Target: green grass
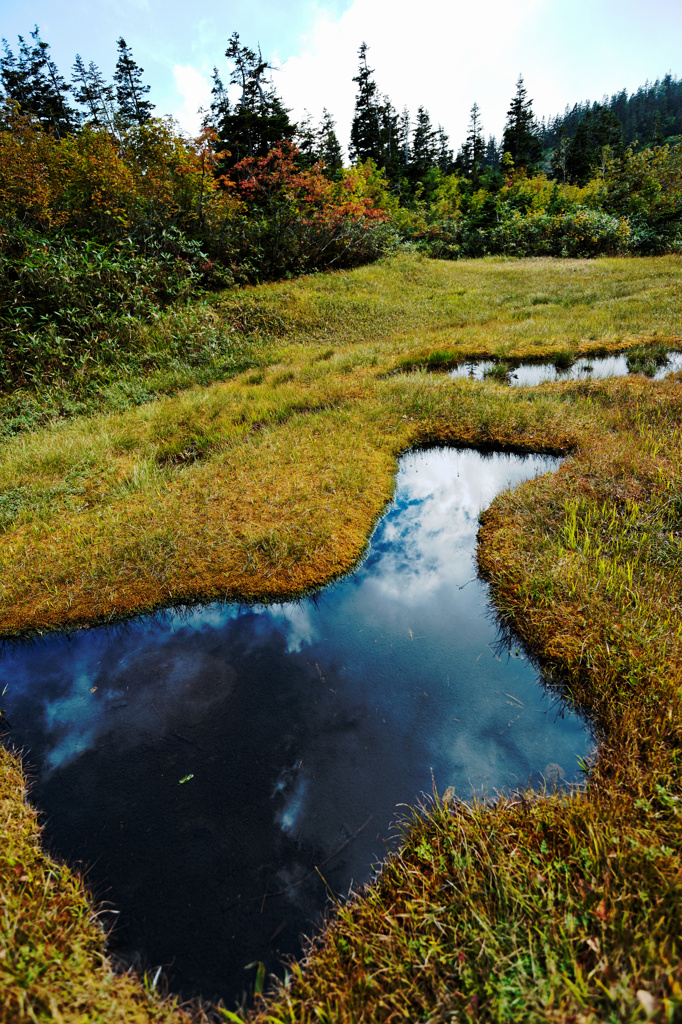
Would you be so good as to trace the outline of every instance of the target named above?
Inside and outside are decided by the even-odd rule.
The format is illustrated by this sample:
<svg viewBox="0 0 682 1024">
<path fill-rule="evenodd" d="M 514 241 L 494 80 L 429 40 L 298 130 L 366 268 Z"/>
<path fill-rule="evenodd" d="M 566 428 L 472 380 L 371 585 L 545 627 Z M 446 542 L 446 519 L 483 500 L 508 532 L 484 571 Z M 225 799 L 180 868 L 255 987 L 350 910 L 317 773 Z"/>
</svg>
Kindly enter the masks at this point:
<svg viewBox="0 0 682 1024">
<path fill-rule="evenodd" d="M 440 262 L 403 257 L 374 267 L 222 294 L 208 307 L 177 312 L 148 369 L 123 365 L 99 398 L 91 378 L 58 383 L 73 406 L 52 417 L 46 396 L 8 394 L 5 409 L 42 411 L 43 427 L 6 433 L 0 452 L 0 634 L 7 636 L 106 619 L 181 601 L 219 597 L 280 597 L 312 589 L 353 567 L 392 492 L 397 456 L 412 444 L 447 443 L 498 449 L 573 453 L 560 470 L 499 497 L 482 519 L 478 558 L 504 620 L 519 632 L 554 681 L 590 716 L 602 742 L 584 791 L 567 800 L 519 794 L 489 806 L 437 801 L 405 824 L 404 844 L 368 890 L 340 910 L 285 987 L 258 1001 L 249 1019 L 260 1022 L 440 1020 L 609 1022 L 682 1019 L 680 977 L 682 694 L 681 550 L 682 538 L 682 382 L 674 378 L 565 382 L 518 390 L 427 371 L 468 358 L 554 359 L 638 347 L 655 358 L 656 346 L 680 345 L 680 276 L 676 259 Z M 111 971 L 101 955 L 101 939 L 79 882 L 40 853 L 36 821 L 23 804 L 17 765 L 5 754 L 0 771 L 4 811 L 0 865 L 0 1021 L 179 1019 L 176 1010 Z M 167 356 L 195 316 L 227 336 L 249 369 L 202 363 Z M 137 399 L 117 403 L 110 397 L 135 381 Z M 14 868 L 31 858 L 30 886 Z M 74 415 L 88 387 L 88 416 Z M 45 955 L 63 932 L 58 958 Z M 190 342 L 203 353 L 201 330 Z"/>
<path fill-rule="evenodd" d="M 679 340 L 680 283 L 676 258 L 573 260 L 511 260 L 501 258 L 447 262 L 411 256 L 398 258 L 352 271 L 313 275 L 293 281 L 210 295 L 192 305 L 156 313 L 150 322 L 130 321 L 111 358 L 97 350 L 72 373 L 43 375 L 39 384 L 0 394 L 0 438 L 60 420 L 106 411 L 119 412 L 195 385 L 203 387 L 277 364 L 290 373 L 292 364 L 308 367 L 330 360 L 337 370 L 354 364 L 392 369 L 419 366 L 443 367 L 474 358 L 553 360 L 567 350 L 572 355 L 600 355 L 627 348 L 639 341 L 664 343 Z"/>
</svg>

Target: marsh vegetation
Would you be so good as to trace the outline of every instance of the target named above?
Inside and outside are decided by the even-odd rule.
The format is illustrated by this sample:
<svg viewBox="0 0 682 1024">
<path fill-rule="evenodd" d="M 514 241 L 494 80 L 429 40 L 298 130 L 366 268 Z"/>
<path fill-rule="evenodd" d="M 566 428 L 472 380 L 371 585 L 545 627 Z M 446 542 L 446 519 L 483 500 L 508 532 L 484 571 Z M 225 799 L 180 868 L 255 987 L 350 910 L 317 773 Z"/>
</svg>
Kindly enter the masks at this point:
<svg viewBox="0 0 682 1024">
<path fill-rule="evenodd" d="M 579 356 L 679 346 L 680 280 L 678 258 L 439 262 L 411 254 L 362 268 L 228 292 L 162 314 L 143 328 L 131 353 L 155 351 L 154 361 L 122 359 L 95 388 L 96 368 L 5 393 L 0 458 L 0 630 L 5 637 L 108 620 L 178 602 L 212 599 L 279 599 L 309 590 L 352 569 L 393 491 L 397 456 L 411 446 L 438 443 L 488 449 L 571 454 L 558 471 L 498 497 L 482 519 L 477 557 L 502 615 L 594 724 L 602 743 L 584 792 L 571 797 L 516 795 L 493 805 L 435 802 L 405 825 L 404 843 L 369 890 L 340 909 L 287 987 L 256 1007 L 250 1018 L 261 1021 L 456 1019 L 547 1021 L 673 1020 L 680 1011 L 679 957 L 682 626 L 680 606 L 682 388 L 677 376 L 579 380 L 522 388 L 451 378 L 445 370 L 469 359 L 554 359 L 565 350 Z M 0 1005 L 7 1021 L 23 1014 L 56 1021 L 68 1011 L 103 1020 L 181 1020 L 181 1012 L 125 977 L 116 977 L 102 958 L 101 938 L 82 887 L 67 868 L 55 866 L 41 850 L 35 816 L 22 801 L 17 763 L 3 751 L 1 784 L 3 899 Z"/>
</svg>

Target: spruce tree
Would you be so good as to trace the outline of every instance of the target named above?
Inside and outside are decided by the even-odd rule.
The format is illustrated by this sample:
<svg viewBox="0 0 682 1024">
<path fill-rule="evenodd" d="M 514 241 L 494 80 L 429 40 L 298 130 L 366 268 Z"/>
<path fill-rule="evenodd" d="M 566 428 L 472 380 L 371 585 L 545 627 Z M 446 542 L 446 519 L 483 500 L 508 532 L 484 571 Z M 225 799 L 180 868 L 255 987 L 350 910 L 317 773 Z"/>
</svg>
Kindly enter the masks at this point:
<svg viewBox="0 0 682 1024">
<path fill-rule="evenodd" d="M 342 150 L 336 132 L 336 125 L 328 110 L 324 108 L 322 121 L 318 133 L 318 151 L 320 159 L 324 162 L 327 174 L 332 177 L 343 167 Z"/>
<path fill-rule="evenodd" d="M 76 101 L 85 107 L 87 112 L 85 116 L 96 126 L 114 132 L 114 88 L 105 81 L 98 67 L 92 61 L 86 68 L 81 56 L 77 54 L 72 70 L 72 89 Z"/>
<path fill-rule="evenodd" d="M 410 156 L 410 143 L 411 125 L 409 111 L 405 105 L 399 120 L 399 138 L 401 154 L 401 165 L 403 169 L 409 164 Z"/>
<path fill-rule="evenodd" d="M 436 134 L 437 157 L 436 158 L 438 167 L 443 174 L 449 174 L 453 172 L 454 168 L 453 152 L 451 147 L 449 138 L 441 125 L 439 125 Z"/>
<path fill-rule="evenodd" d="M 71 90 L 49 55 L 49 44 L 41 40 L 38 26 L 31 32 L 32 44 L 19 35 L 19 49 L 16 58 L 9 46 L 7 40 L 3 39 L 4 56 L 0 60 L 0 80 L 5 95 L 19 104 L 22 109 L 34 115 L 46 129 L 51 129 L 59 138 L 76 130 L 79 118 L 77 112 L 67 103 L 66 94 Z"/>
<path fill-rule="evenodd" d="M 467 174 L 476 185 L 479 179 L 485 157 L 485 142 L 483 137 L 480 110 L 475 101 L 470 112 L 470 122 L 466 141 L 469 163 Z"/>
<path fill-rule="evenodd" d="M 380 164 L 383 156 L 381 114 L 381 107 L 377 86 L 373 78 L 374 70 L 369 68 L 367 61 L 367 44 L 363 42 L 358 51 L 359 61 L 358 73 L 352 80 L 358 84 L 354 115 L 351 127 L 350 146 L 350 157 L 353 162 L 363 162 L 369 158 Z"/>
<path fill-rule="evenodd" d="M 272 67 L 260 54 L 241 44 L 239 34 L 234 32 L 224 53 L 231 65 L 230 84 L 238 86 L 241 91 L 240 97 L 236 104 L 232 105 L 218 70 L 214 68 L 211 110 L 213 124 L 218 134 L 221 147 L 230 153 L 222 167 L 232 166 L 246 157 L 265 157 L 271 149 L 284 140 L 291 141 L 296 137 L 297 128 L 290 120 L 288 110 L 276 94 L 273 85 L 265 76 Z"/>
<path fill-rule="evenodd" d="M 7 39 L 2 39 L 4 54 L 0 61 L 0 82 L 2 86 L 4 97 L 15 101 L 24 110 L 31 110 L 32 86 L 31 64 L 28 49 L 22 36 L 18 36 L 20 47 L 18 58 L 9 46 Z"/>
<path fill-rule="evenodd" d="M 500 161 L 500 153 L 495 136 L 490 136 L 486 145 L 484 160 L 484 165 L 494 172 L 499 171 Z"/>
<path fill-rule="evenodd" d="M 296 142 L 299 152 L 298 161 L 301 166 L 306 167 L 311 167 L 320 160 L 318 142 L 318 132 L 313 124 L 311 115 L 306 109 L 304 119 L 297 125 Z"/>
<path fill-rule="evenodd" d="M 439 153 L 437 134 L 432 125 L 429 112 L 421 105 L 417 112 L 416 121 L 411 140 L 411 156 L 408 168 L 408 176 L 413 183 L 423 179 L 431 168 L 437 166 Z"/>
<path fill-rule="evenodd" d="M 114 75 L 114 80 L 116 87 L 116 103 L 115 122 L 117 128 L 124 130 L 135 125 L 142 125 L 150 119 L 154 104 L 145 98 L 150 90 L 150 86 L 142 84 L 142 76 L 144 69 L 139 67 L 133 58 L 131 48 L 126 44 L 126 40 L 122 37 L 117 40 L 119 54 Z"/>
<path fill-rule="evenodd" d="M 528 99 L 522 76 L 520 74 L 516 87 L 516 93 L 511 102 L 508 110 L 502 145 L 503 152 L 511 154 L 515 166 L 532 172 L 542 158 L 542 147 L 537 122 L 532 111 L 532 101 Z"/>
<path fill-rule="evenodd" d="M 402 173 L 402 152 L 400 119 L 388 96 L 384 96 L 379 109 L 380 134 L 379 139 L 379 150 L 377 160 L 378 166 L 385 169 L 388 179 L 394 183 L 398 181 Z"/>
</svg>

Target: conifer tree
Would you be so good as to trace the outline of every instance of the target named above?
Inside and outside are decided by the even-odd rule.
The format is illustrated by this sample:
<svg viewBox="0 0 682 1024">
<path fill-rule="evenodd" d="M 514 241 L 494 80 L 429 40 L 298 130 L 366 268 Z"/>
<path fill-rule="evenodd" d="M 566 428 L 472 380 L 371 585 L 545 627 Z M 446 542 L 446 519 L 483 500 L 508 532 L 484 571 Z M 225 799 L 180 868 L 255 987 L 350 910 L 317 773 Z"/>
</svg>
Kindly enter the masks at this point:
<svg viewBox="0 0 682 1024">
<path fill-rule="evenodd" d="M 453 153 L 448 136 L 441 125 L 439 125 L 436 134 L 436 140 L 437 154 L 436 159 L 438 167 L 443 174 L 450 174 L 454 169 Z"/>
<path fill-rule="evenodd" d="M 596 105 L 594 109 L 587 112 L 580 122 L 575 135 L 565 153 L 565 175 L 569 180 L 583 185 L 598 167 L 602 165 L 605 157 L 623 155 L 623 131 L 617 117 L 612 111 L 600 105 Z"/>
<path fill-rule="evenodd" d="M 114 75 L 114 80 L 116 87 L 116 104 L 115 121 L 117 128 L 123 129 L 146 123 L 150 118 L 155 105 L 145 98 L 150 90 L 150 86 L 142 84 L 142 76 L 144 69 L 139 67 L 133 58 L 131 48 L 126 44 L 126 40 L 122 37 L 117 40 L 119 54 Z"/>
<path fill-rule="evenodd" d="M 377 86 L 373 78 L 374 70 L 369 68 L 367 61 L 367 44 L 363 42 L 358 51 L 359 61 L 358 73 L 352 80 L 358 84 L 354 115 L 351 127 L 350 146 L 350 157 L 353 162 L 363 162 L 370 158 L 381 164 L 382 157 L 381 106 Z"/>
<path fill-rule="evenodd" d="M 524 168 L 530 172 L 534 170 L 542 157 L 542 147 L 537 122 L 532 111 L 532 101 L 528 99 L 522 75 L 517 79 L 516 93 L 511 102 L 508 110 L 502 145 L 503 152 L 510 154 L 516 167 Z"/>
<path fill-rule="evenodd" d="M 470 162 L 468 173 L 474 182 L 477 182 L 480 175 L 485 155 L 485 144 L 482 131 L 482 123 L 480 115 L 480 109 L 475 101 L 470 112 L 470 122 L 466 141 L 468 149 Z"/>
<path fill-rule="evenodd" d="M 31 110 L 32 85 L 31 64 L 28 48 L 23 37 L 19 36 L 19 53 L 17 57 L 9 46 L 7 39 L 2 38 L 4 54 L 0 61 L 0 79 L 4 96 L 16 102 L 24 110 Z"/>
<path fill-rule="evenodd" d="M 490 136 L 486 145 L 484 160 L 484 165 L 496 173 L 499 169 L 500 163 L 500 153 L 495 136 Z"/>
<path fill-rule="evenodd" d="M 324 163 L 327 176 L 333 178 L 343 165 L 342 152 L 335 130 L 335 123 L 328 110 L 324 108 L 322 122 L 316 129 L 313 125 L 311 115 L 306 112 L 306 117 L 299 125 L 296 132 L 296 141 L 299 151 L 299 162 L 306 167 L 310 167 L 319 162 Z"/>
<path fill-rule="evenodd" d="M 384 169 L 389 180 L 396 186 L 405 171 L 405 135 L 403 123 L 387 95 L 381 97 L 373 77 L 374 69 L 369 68 L 367 61 L 367 44 L 363 42 L 358 50 L 359 62 L 358 73 L 352 80 L 358 84 L 349 150 L 352 162 L 362 162 L 371 158 L 380 169 Z"/>
<path fill-rule="evenodd" d="M 313 124 L 311 115 L 306 109 L 304 119 L 297 125 L 296 142 L 299 152 L 298 163 L 305 167 L 311 167 L 320 160 L 318 149 L 318 132 Z"/>
<path fill-rule="evenodd" d="M 77 54 L 72 70 L 72 89 L 76 101 L 85 107 L 87 111 L 86 115 L 95 126 L 114 131 L 114 88 L 105 81 L 98 67 L 92 61 L 86 68 L 81 56 Z"/>
<path fill-rule="evenodd" d="M 240 88 L 240 99 L 232 105 L 218 70 L 214 68 L 211 110 L 213 123 L 220 140 L 220 146 L 228 151 L 230 155 L 223 166 L 232 166 L 245 157 L 265 157 L 275 145 L 285 140 L 293 140 L 298 130 L 290 120 L 288 110 L 276 94 L 273 85 L 265 76 L 272 67 L 260 54 L 241 44 L 239 34 L 234 32 L 224 53 L 231 65 L 230 84 Z"/>
<path fill-rule="evenodd" d="M 386 94 L 379 109 L 380 123 L 379 152 L 377 162 L 378 166 L 384 168 L 388 179 L 393 182 L 398 182 L 403 172 L 400 117 Z"/>
<path fill-rule="evenodd" d="M 411 140 L 411 156 L 408 168 L 408 175 L 411 181 L 415 182 L 422 179 L 432 167 L 436 166 L 438 162 L 439 149 L 437 139 L 437 134 L 432 125 L 429 112 L 421 105 L 417 110 L 416 121 Z"/>
<path fill-rule="evenodd" d="M 213 83 L 211 91 L 212 95 L 212 99 L 210 105 L 211 114 L 206 114 L 204 121 L 204 127 L 211 121 L 215 122 L 214 127 L 217 127 L 217 123 L 224 117 L 229 116 L 231 112 L 231 106 L 227 89 L 224 84 L 218 68 L 214 65 L 212 75 Z"/>
<path fill-rule="evenodd" d="M 401 155 L 401 167 L 406 168 L 410 159 L 410 143 L 411 125 L 409 111 L 405 105 L 399 120 L 399 136 Z"/>
<path fill-rule="evenodd" d="M 50 128 L 59 138 L 76 130 L 79 118 L 77 112 L 67 103 L 66 96 L 71 87 L 64 80 L 50 56 L 48 43 L 41 40 L 38 26 L 31 32 L 32 44 L 19 35 L 18 57 L 14 55 L 8 44 L 7 40 L 3 39 L 4 56 L 0 60 L 0 79 L 5 95 L 18 103 L 22 109 L 33 114 L 45 128 Z"/>
<path fill-rule="evenodd" d="M 322 121 L 318 133 L 319 157 L 324 162 L 327 173 L 331 176 L 335 175 L 343 166 L 342 150 L 336 132 L 336 125 L 328 110 L 324 107 Z"/>
</svg>

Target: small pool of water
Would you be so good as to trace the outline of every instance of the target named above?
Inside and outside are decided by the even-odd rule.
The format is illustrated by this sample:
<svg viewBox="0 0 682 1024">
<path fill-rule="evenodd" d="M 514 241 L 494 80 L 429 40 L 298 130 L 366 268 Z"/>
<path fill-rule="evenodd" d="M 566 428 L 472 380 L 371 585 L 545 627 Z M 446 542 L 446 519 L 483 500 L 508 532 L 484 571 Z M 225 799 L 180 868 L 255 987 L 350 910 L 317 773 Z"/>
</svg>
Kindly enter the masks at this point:
<svg viewBox="0 0 682 1024">
<path fill-rule="evenodd" d="M 34 801 L 44 814 L 46 842 L 56 856 L 84 866 L 98 898 L 108 902 L 112 953 L 151 971 L 163 964 L 173 991 L 233 1003 L 253 984 L 255 961 L 277 970 L 282 956 L 300 953 L 300 936 L 319 925 L 329 889 L 342 896 L 365 882 L 386 853 L 401 806 L 453 785 L 459 798 L 548 781 L 569 784 L 580 778 L 578 758 L 590 757 L 595 745 L 583 722 L 539 682 L 538 673 L 519 646 L 502 642 L 474 561 L 478 514 L 501 489 L 554 468 L 557 460 L 441 449 L 407 454 L 400 461 L 395 500 L 375 530 L 366 559 L 353 575 L 307 600 L 273 606 L 209 605 L 132 621 L 116 631 L 96 628 L 3 651 L 0 682 L 11 744 L 23 750 Z"/>
<path fill-rule="evenodd" d="M 629 375 L 625 354 L 602 357 L 584 358 L 579 359 L 565 370 L 558 369 L 552 363 L 523 363 L 512 370 L 505 381 L 513 386 L 535 386 L 543 383 L 570 380 L 602 379 Z M 497 365 L 489 359 L 474 362 L 461 364 L 449 373 L 452 378 L 470 378 L 481 380 Z M 682 371 L 682 352 L 668 352 L 668 364 L 659 368 L 651 379 L 659 380 L 672 373 Z"/>
</svg>

